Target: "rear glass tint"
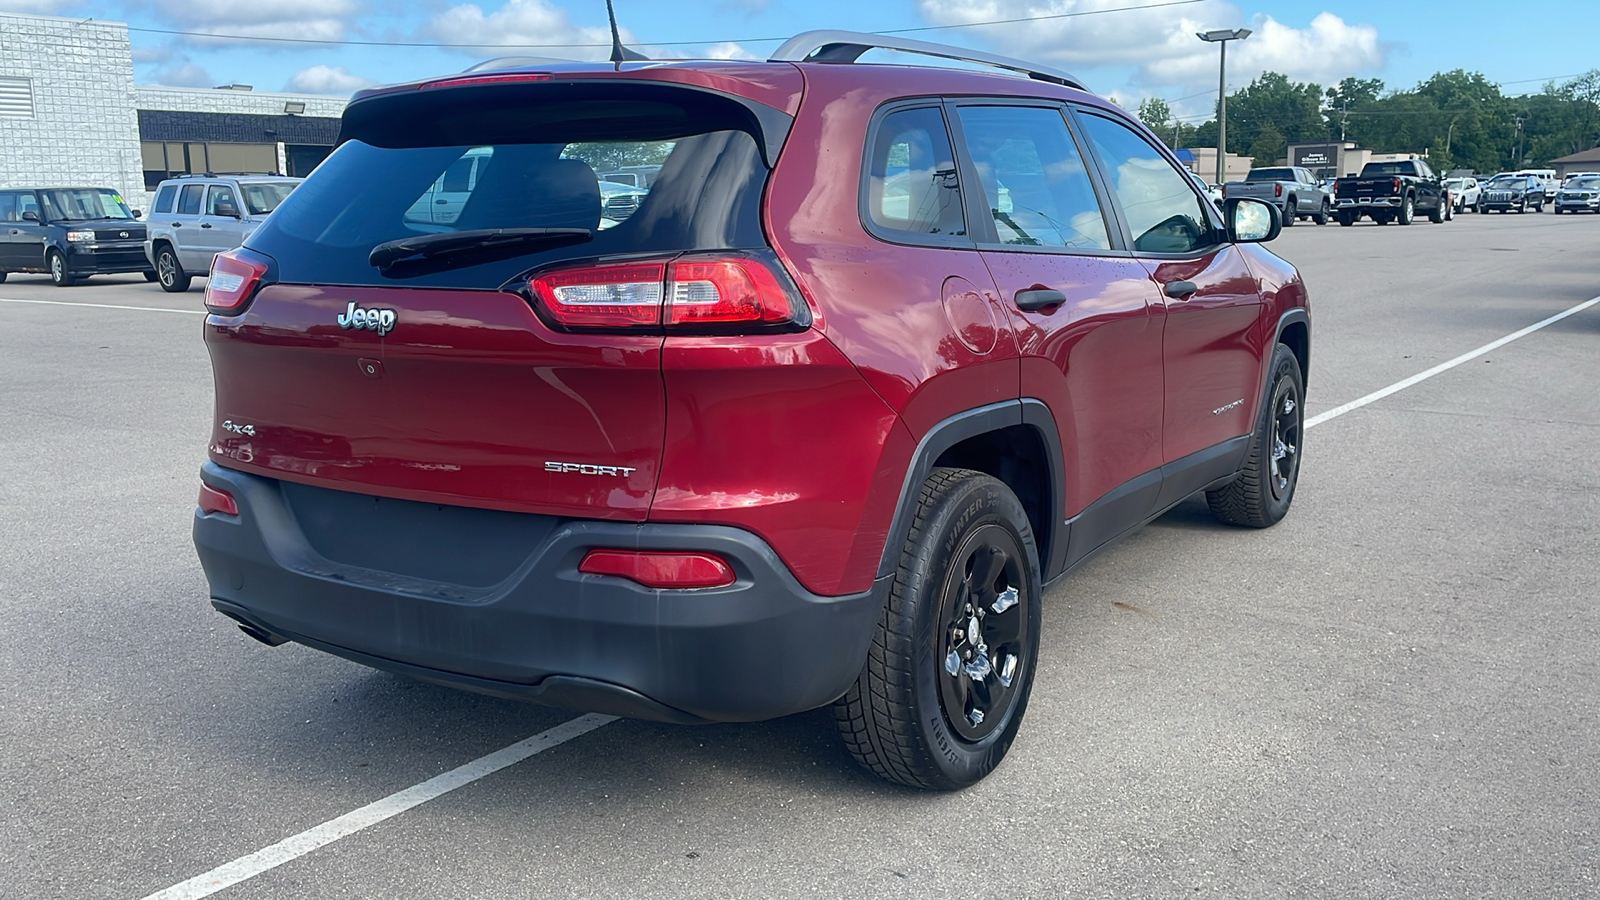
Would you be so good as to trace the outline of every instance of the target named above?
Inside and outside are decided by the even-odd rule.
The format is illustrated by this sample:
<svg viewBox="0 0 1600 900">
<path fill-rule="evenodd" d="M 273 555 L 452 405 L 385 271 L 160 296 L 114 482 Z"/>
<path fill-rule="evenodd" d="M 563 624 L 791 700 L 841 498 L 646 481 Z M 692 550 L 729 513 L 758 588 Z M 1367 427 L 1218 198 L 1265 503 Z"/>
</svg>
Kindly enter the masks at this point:
<svg viewBox="0 0 1600 900">
<path fill-rule="evenodd" d="M 750 131 L 729 126 L 737 116 L 706 114 L 704 98 L 690 96 L 683 106 L 620 103 L 612 113 L 600 102 L 537 102 L 538 91 L 522 104 L 508 103 L 503 90 L 493 102 L 462 112 L 460 103 L 423 111 L 402 134 L 386 123 L 365 131 L 346 120 L 346 139 L 246 243 L 277 260 L 280 281 L 291 283 L 417 286 L 496 289 L 527 270 L 560 260 L 630 254 L 765 248 L 758 209 L 767 174 L 759 143 Z M 377 244 L 429 235 L 521 228 L 584 229 L 591 239 L 555 246 L 524 244 L 380 270 L 368 261 Z M 600 178 L 599 172 L 648 172 L 648 188 Z M 423 139 L 444 135 L 460 141 L 430 145 Z"/>
</svg>

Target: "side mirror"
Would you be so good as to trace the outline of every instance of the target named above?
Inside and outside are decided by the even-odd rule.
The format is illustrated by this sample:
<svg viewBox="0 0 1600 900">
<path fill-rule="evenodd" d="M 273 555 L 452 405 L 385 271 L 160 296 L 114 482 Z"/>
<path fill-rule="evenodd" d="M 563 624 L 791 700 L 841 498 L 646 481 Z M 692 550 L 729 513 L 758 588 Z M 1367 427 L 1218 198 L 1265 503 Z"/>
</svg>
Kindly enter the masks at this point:
<svg viewBox="0 0 1600 900">
<path fill-rule="evenodd" d="M 142 210 L 138 209 L 132 209 L 131 214 L 134 219 L 138 219 L 142 217 Z"/>
<path fill-rule="evenodd" d="M 241 218 L 240 214 L 236 206 L 230 202 L 218 201 L 214 207 L 214 214 L 220 216 L 236 218 Z"/>
<path fill-rule="evenodd" d="M 1260 201 L 1243 198 L 1230 198 L 1224 202 L 1224 216 L 1228 226 L 1229 240 L 1236 243 L 1267 242 L 1273 240 L 1280 234 L 1282 226 L 1281 214 L 1276 206 Z"/>
<path fill-rule="evenodd" d="M 29 210 L 23 212 L 20 218 L 24 221 L 40 222 L 40 217 L 37 211 Z"/>
</svg>

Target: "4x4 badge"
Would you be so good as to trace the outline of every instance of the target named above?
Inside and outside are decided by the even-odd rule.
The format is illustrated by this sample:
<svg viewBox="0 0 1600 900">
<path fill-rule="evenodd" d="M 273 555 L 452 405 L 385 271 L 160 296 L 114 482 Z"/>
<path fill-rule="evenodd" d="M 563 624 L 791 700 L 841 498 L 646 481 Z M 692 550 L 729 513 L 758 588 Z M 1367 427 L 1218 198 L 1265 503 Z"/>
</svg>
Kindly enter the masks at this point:
<svg viewBox="0 0 1600 900">
<path fill-rule="evenodd" d="M 367 309 L 359 307 L 353 300 L 347 305 L 347 310 L 336 318 L 337 324 L 343 329 L 363 329 L 374 330 L 381 336 L 385 335 L 393 329 L 397 322 L 397 313 L 394 309 L 380 308 Z"/>
</svg>

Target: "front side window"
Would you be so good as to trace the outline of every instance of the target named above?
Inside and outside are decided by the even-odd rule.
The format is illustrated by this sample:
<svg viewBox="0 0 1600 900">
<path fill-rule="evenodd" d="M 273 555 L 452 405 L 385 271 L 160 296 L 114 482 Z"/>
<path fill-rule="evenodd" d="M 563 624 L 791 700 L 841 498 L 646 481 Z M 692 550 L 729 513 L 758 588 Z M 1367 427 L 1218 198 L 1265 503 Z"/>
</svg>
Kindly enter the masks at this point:
<svg viewBox="0 0 1600 900">
<path fill-rule="evenodd" d="M 225 214 L 218 210 L 228 206 L 236 213 L 239 208 L 231 189 L 225 186 L 212 186 L 209 191 L 206 203 L 206 214 L 214 216 Z"/>
<path fill-rule="evenodd" d="M 1037 246 L 1084 250 L 1104 250 L 1110 247 L 1108 230 L 1090 179 L 1059 109 L 1009 106 L 971 106 L 958 109 L 965 143 L 983 188 L 1000 243 L 1019 246 Z"/>
<path fill-rule="evenodd" d="M 0 222 L 14 222 L 19 221 L 17 206 L 17 195 L 13 193 L 0 193 Z"/>
<path fill-rule="evenodd" d="M 880 122 L 867 163 L 867 210 L 870 221 L 881 230 L 912 235 L 964 236 L 966 232 L 957 172 L 942 112 L 936 106 L 895 111 Z"/>
<path fill-rule="evenodd" d="M 1196 193 L 1182 173 L 1153 147 L 1130 128 L 1100 115 L 1086 114 L 1080 117 L 1086 133 L 1107 174 L 1129 229 L 1135 250 L 1154 253 L 1189 253 L 1216 242 L 1216 235 Z"/>
</svg>

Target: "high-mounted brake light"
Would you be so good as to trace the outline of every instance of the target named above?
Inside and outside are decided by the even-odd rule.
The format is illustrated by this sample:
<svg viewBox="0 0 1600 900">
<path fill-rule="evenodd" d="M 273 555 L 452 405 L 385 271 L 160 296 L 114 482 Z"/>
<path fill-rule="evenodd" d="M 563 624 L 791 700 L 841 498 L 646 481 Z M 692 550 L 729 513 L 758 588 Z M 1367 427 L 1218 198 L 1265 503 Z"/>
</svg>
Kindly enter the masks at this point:
<svg viewBox="0 0 1600 900">
<path fill-rule="evenodd" d="M 235 315 L 243 311 L 244 306 L 254 293 L 269 268 L 266 261 L 247 250 L 241 248 L 220 253 L 215 256 L 206 286 L 204 302 L 211 312 L 226 315 Z"/>
<path fill-rule="evenodd" d="M 553 78 L 552 73 L 504 73 L 489 75 L 485 74 L 454 76 L 427 81 L 417 85 L 418 89 L 475 85 L 542 81 L 547 81 Z"/>
<path fill-rule="evenodd" d="M 232 516 L 238 516 L 239 512 L 235 499 L 226 492 L 212 487 L 206 483 L 202 482 L 199 492 L 198 505 L 202 514 L 220 513 Z"/>
<path fill-rule="evenodd" d="M 589 265 L 547 271 L 532 278 L 527 286 L 542 313 L 558 327 L 592 329 L 740 330 L 741 326 L 763 329 L 805 322 L 797 303 L 770 266 L 751 256 L 728 254 L 683 257 L 670 262 Z"/>
<path fill-rule="evenodd" d="M 586 574 L 615 576 L 629 579 L 647 587 L 663 589 L 685 589 L 718 587 L 734 584 L 735 574 L 726 561 L 710 553 L 643 551 L 597 549 L 589 551 L 579 565 L 579 571 Z"/>
</svg>

